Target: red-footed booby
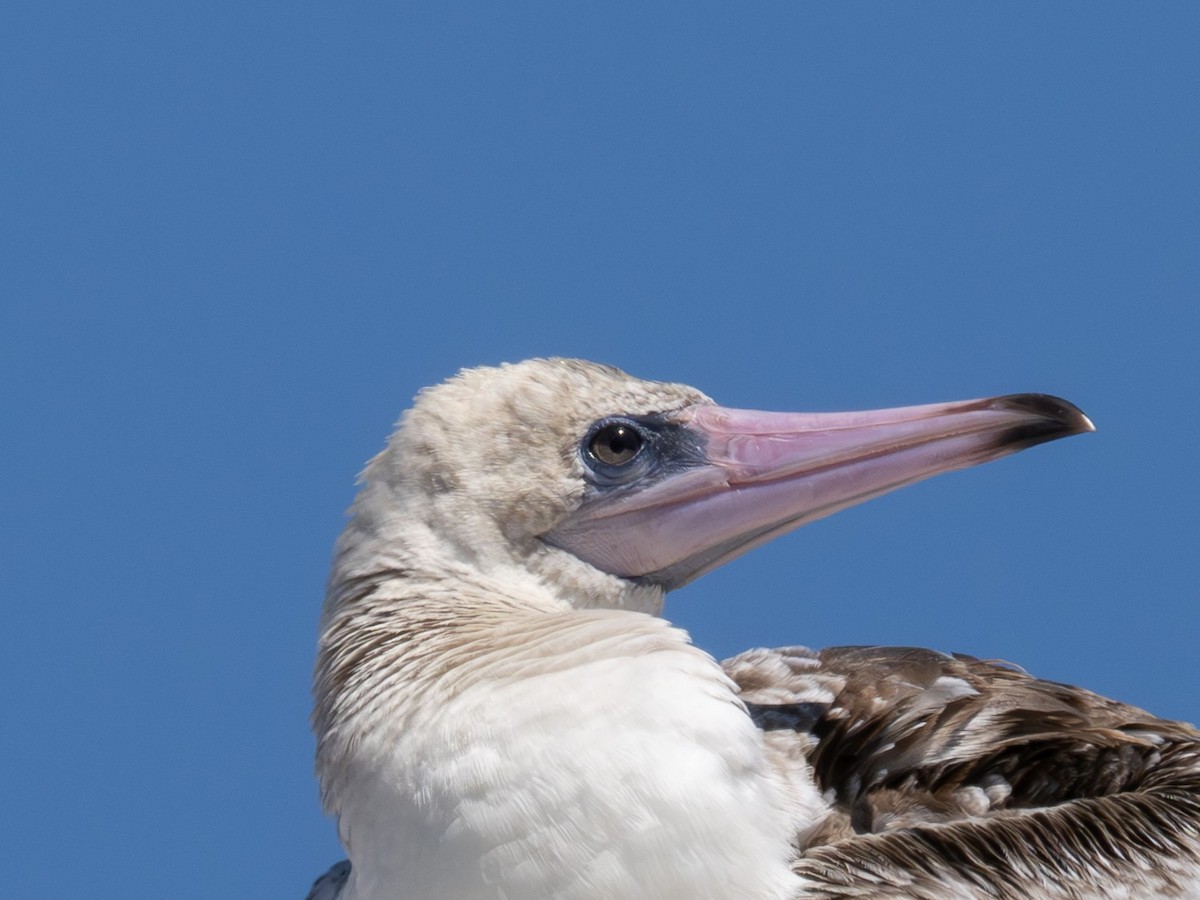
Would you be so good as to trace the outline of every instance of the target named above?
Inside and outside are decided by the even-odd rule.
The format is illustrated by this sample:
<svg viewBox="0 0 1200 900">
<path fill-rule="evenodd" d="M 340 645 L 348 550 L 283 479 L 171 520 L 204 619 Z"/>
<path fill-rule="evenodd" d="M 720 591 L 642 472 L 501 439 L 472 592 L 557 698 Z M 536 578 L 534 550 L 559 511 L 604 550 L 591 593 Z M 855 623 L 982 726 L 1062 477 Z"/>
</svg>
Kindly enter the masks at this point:
<svg viewBox="0 0 1200 900">
<path fill-rule="evenodd" d="M 1200 896 L 1200 732 L 1078 689 L 1033 678 L 1010 666 L 926 650 L 881 647 L 752 650 L 719 665 L 661 617 L 664 594 L 778 534 L 900 486 L 1093 428 L 1081 411 L 1056 397 L 1025 395 L 849 414 L 788 414 L 725 409 L 689 386 L 641 381 L 609 367 L 564 358 L 469 370 L 419 395 L 382 453 L 369 463 L 336 553 L 321 623 L 313 715 L 321 791 L 349 857 L 316 882 L 313 900 L 533 900 L 872 898 L 1135 898 Z"/>
</svg>

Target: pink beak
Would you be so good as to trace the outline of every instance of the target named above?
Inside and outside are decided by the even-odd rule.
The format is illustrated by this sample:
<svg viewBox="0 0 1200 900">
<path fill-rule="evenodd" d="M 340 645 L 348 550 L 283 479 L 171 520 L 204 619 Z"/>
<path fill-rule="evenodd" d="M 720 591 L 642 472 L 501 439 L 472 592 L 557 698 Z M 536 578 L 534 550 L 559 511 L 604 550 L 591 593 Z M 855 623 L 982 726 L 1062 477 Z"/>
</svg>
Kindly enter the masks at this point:
<svg viewBox="0 0 1200 900">
<path fill-rule="evenodd" d="M 775 413 L 696 405 L 670 417 L 670 422 L 691 432 L 704 455 L 643 487 L 594 492 L 581 507 L 544 538 L 604 571 L 625 578 L 659 584 L 668 589 L 678 587 L 750 549 L 792 529 L 894 489 L 945 472 L 986 462 L 1046 441 L 1095 430 L 1089 419 L 1070 402 L 1046 395 L 1026 394 L 978 400 L 851 413 Z"/>
</svg>

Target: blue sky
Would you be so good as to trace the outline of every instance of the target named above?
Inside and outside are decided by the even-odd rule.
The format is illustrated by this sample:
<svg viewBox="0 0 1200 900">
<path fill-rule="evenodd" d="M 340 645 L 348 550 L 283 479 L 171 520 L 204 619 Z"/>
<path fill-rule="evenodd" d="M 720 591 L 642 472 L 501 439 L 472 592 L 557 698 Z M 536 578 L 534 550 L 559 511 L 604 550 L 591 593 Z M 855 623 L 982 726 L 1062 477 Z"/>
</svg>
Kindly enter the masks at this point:
<svg viewBox="0 0 1200 900">
<path fill-rule="evenodd" d="M 692 382 L 727 405 L 777 409 L 871 408 L 1031 390 L 1062 394 L 1091 414 L 1100 431 L 908 489 L 792 534 L 670 597 L 667 613 L 716 656 L 759 644 L 911 643 L 999 658 L 1180 718 L 1200 721 L 1196 454 L 1200 269 L 1200 6 L 1193 3 L 511 4 L 68 4 L 47 2 L 7 10 L 0 40 L 0 412 L 5 423 L 0 512 L 5 637 L 0 762 L 9 773 L 0 837 L 11 896 L 296 897 L 340 853 L 312 782 L 308 684 L 326 564 L 357 474 L 416 390 L 465 366 L 553 354 L 601 359 L 647 377 Z"/>
</svg>

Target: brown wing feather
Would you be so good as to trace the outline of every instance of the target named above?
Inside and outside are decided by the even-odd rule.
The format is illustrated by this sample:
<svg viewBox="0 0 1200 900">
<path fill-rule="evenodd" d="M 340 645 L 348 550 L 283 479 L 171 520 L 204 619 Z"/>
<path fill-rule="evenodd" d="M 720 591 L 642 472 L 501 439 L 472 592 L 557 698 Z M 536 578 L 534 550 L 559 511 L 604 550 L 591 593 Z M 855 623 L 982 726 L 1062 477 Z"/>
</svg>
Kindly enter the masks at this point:
<svg viewBox="0 0 1200 900">
<path fill-rule="evenodd" d="M 725 663 L 778 760 L 803 752 L 818 786 L 831 798 L 832 808 L 824 826 L 797 838 L 797 870 L 811 881 L 816 897 L 1101 897 L 1120 885 L 1126 897 L 1200 896 L 1200 733 L 1188 725 L 1158 719 L 1143 711 L 1070 686 L 1038 680 L 1011 666 L 913 648 L 845 647 L 815 653 L 799 648 L 748 652 Z"/>
</svg>

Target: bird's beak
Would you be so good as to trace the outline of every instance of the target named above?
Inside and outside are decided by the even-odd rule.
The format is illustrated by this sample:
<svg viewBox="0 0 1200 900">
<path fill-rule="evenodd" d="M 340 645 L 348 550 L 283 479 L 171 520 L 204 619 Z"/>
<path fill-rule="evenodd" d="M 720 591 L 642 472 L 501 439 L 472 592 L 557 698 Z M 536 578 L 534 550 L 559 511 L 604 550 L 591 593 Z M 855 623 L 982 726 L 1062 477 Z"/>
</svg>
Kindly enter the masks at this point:
<svg viewBox="0 0 1200 900">
<path fill-rule="evenodd" d="M 1043 442 L 1095 429 L 1087 417 L 1071 403 L 1048 395 L 1026 394 L 970 401 L 851 413 L 774 413 L 697 405 L 671 418 L 695 434 L 705 457 L 642 488 L 593 496 L 545 537 L 548 542 L 613 575 L 675 589 L 755 546 L 806 523 L 932 475 L 989 461 Z"/>
</svg>

